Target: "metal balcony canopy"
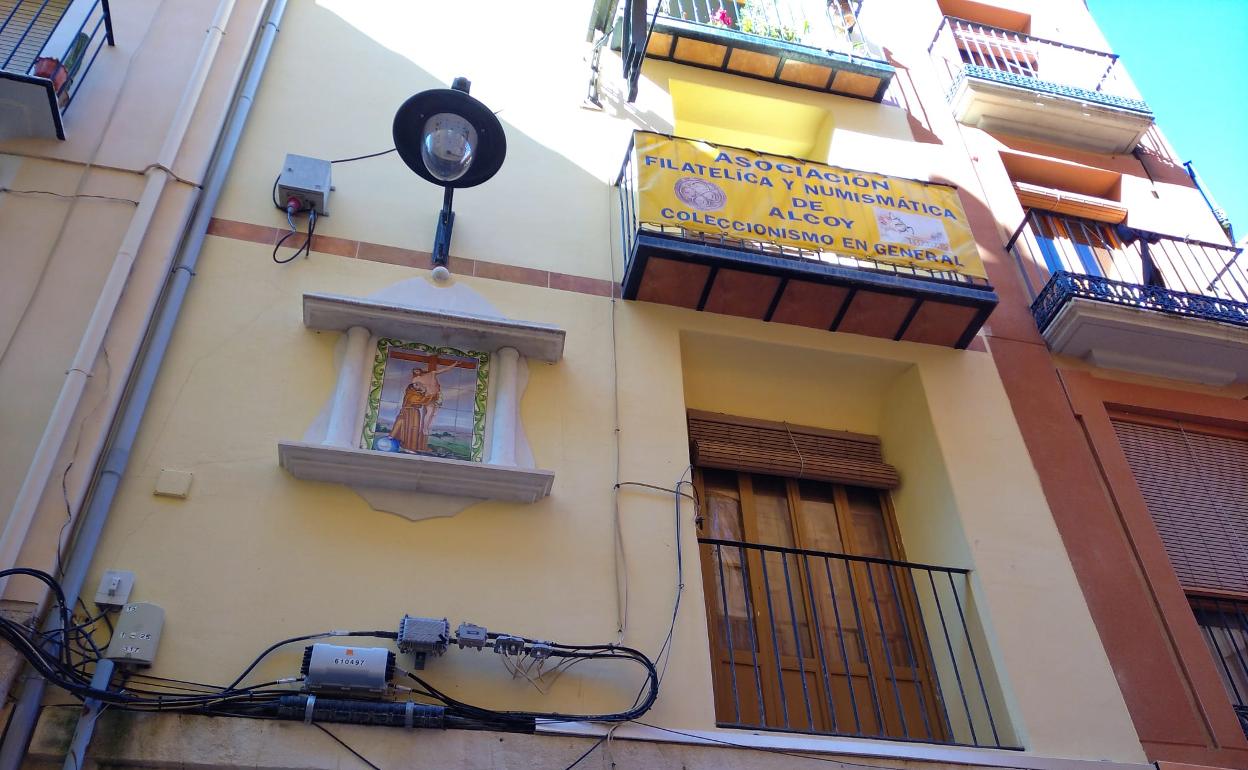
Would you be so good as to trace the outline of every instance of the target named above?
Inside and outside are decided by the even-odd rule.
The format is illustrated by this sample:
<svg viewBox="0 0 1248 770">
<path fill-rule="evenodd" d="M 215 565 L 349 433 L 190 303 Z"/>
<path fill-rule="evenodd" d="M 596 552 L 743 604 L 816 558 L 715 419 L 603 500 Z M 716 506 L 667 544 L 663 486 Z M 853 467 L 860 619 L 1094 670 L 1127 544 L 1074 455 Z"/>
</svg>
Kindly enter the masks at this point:
<svg viewBox="0 0 1248 770">
<path fill-rule="evenodd" d="M 0 140 L 14 138 L 65 138 L 63 118 L 104 44 L 114 45 L 108 0 L 0 0 Z"/>
</svg>

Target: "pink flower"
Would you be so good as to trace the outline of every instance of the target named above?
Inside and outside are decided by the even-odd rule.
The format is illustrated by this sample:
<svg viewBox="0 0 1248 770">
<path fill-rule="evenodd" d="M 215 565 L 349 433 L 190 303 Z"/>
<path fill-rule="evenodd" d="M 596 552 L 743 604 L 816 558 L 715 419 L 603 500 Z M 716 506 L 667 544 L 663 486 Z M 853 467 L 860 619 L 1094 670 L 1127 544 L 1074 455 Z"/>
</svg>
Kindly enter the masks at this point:
<svg viewBox="0 0 1248 770">
<path fill-rule="evenodd" d="M 712 22 L 722 25 L 726 27 L 731 27 L 733 24 L 732 20 L 725 8 L 721 8 L 712 15 Z"/>
</svg>

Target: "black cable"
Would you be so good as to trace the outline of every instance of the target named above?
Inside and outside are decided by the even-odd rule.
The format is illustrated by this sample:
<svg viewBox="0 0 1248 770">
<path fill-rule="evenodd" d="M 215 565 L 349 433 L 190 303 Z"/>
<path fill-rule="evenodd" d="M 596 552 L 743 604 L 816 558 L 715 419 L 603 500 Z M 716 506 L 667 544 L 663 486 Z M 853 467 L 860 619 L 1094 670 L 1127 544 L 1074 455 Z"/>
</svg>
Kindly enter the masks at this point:
<svg viewBox="0 0 1248 770">
<path fill-rule="evenodd" d="M 317 722 L 311 722 L 312 726 L 318 728 L 345 749 L 366 765 L 373 770 L 382 770 L 379 766 L 370 761 L 327 728 Z"/>
<path fill-rule="evenodd" d="M 367 159 L 383 156 L 397 151 L 397 148 L 390 148 L 390 149 L 363 155 L 345 158 L 336 159 L 329 161 L 332 164 L 344 163 Z"/>
<path fill-rule="evenodd" d="M 278 264 L 286 264 L 295 260 L 302 252 L 310 256 L 310 247 L 314 236 L 317 217 L 315 210 L 309 211 L 309 227 L 306 239 L 294 253 L 287 258 L 279 259 L 277 255 L 280 248 L 291 236 L 296 234 L 297 230 L 294 226 L 291 218 L 291 213 L 288 209 L 288 221 L 291 225 L 291 229 L 278 240 L 274 247 L 272 255 L 273 261 Z"/>
<path fill-rule="evenodd" d="M 44 195 L 68 199 L 79 198 L 87 198 L 129 203 L 138 206 L 139 202 L 135 200 L 126 198 L 102 195 L 88 194 L 65 194 L 42 190 L 37 190 L 15 189 L 4 187 L 0 187 L 0 193 L 7 193 L 27 195 Z"/>
<path fill-rule="evenodd" d="M 609 734 L 604 734 L 601 738 L 563 770 L 572 770 L 599 747 L 603 743 L 607 740 Z"/>
</svg>

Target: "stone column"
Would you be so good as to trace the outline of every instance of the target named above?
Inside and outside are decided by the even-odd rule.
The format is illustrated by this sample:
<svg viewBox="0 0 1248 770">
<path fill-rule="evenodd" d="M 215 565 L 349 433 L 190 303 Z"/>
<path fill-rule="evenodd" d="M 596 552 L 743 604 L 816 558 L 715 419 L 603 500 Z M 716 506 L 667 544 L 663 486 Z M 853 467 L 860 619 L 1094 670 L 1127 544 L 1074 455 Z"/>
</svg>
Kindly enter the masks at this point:
<svg viewBox="0 0 1248 770">
<path fill-rule="evenodd" d="M 517 424 L 518 420 L 518 379 L 519 353 L 515 348 L 504 347 L 497 350 L 491 363 L 494 368 L 495 376 L 494 387 L 495 391 L 491 441 L 487 463 L 509 466 L 516 466 L 515 453 Z"/>
<path fill-rule="evenodd" d="M 363 382 L 369 359 L 369 342 L 371 335 L 369 330 L 360 326 L 353 326 L 347 332 L 347 345 L 339 371 L 327 427 L 324 445 L 351 448 L 358 448 L 362 425 L 358 424 L 359 407 L 363 397 Z"/>
</svg>

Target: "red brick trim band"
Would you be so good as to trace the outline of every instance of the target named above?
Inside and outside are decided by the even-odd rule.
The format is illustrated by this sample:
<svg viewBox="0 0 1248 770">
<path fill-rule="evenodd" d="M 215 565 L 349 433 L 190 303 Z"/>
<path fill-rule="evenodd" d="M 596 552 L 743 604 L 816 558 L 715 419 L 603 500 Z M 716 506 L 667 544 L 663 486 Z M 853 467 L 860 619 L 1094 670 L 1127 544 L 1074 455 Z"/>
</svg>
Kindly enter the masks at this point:
<svg viewBox="0 0 1248 770">
<path fill-rule="evenodd" d="M 451 256 L 448 268 L 456 275 L 477 277 L 606 297 L 619 296 L 619 286 L 605 280 L 519 266 Z M 312 251 L 345 257 L 424 269 L 429 269 L 432 254 L 428 252 L 316 234 L 311 245 Z M 287 230 L 226 219 L 212 218 L 207 231 L 209 235 L 268 245 L 273 245 Z"/>
</svg>

